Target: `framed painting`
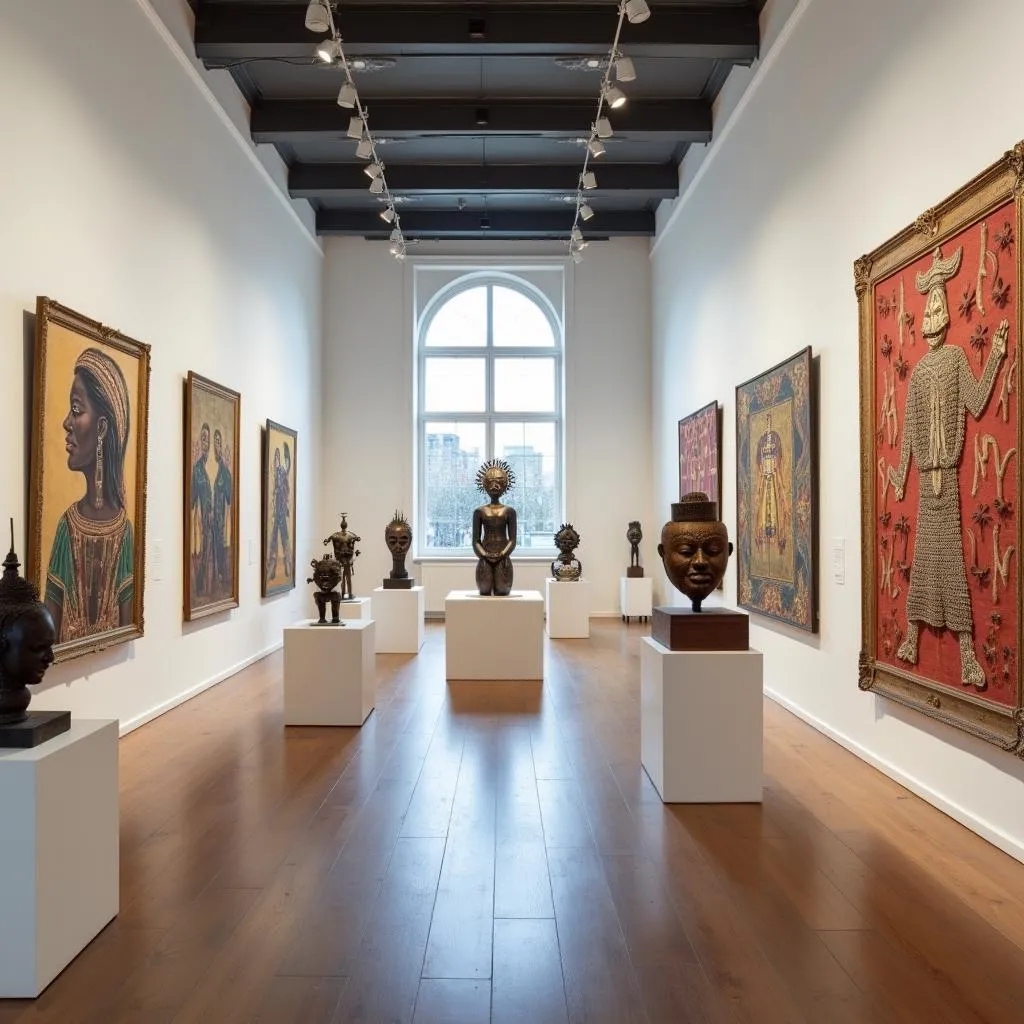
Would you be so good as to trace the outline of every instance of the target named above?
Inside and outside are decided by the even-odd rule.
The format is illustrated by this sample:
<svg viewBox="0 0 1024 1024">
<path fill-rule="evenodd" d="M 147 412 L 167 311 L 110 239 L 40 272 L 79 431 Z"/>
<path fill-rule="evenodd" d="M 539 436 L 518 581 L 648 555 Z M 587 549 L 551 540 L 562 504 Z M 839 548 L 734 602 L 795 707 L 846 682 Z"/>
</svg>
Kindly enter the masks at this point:
<svg viewBox="0 0 1024 1024">
<path fill-rule="evenodd" d="M 280 424 L 268 419 L 264 429 L 262 470 L 262 595 L 269 596 L 292 589 L 296 586 L 295 569 L 296 480 L 297 466 L 297 432 Z"/>
<path fill-rule="evenodd" d="M 189 371 L 184 388 L 183 615 L 187 621 L 239 606 L 239 474 L 240 394 L 197 374 Z"/>
<path fill-rule="evenodd" d="M 1022 264 L 1020 248 L 1024 186 L 1024 142 L 854 266 L 859 305 L 862 528 L 862 639 L 858 685 L 1024 756 L 1024 711 L 1020 657 L 1021 626 L 1020 417 L 1018 353 L 1020 340 Z"/>
<path fill-rule="evenodd" d="M 706 493 L 710 500 L 719 504 L 719 513 L 721 517 L 721 451 L 720 442 L 721 408 L 716 400 L 699 410 L 684 417 L 678 421 L 679 487 L 679 496 L 698 491 Z"/>
<path fill-rule="evenodd" d="M 56 626 L 55 658 L 58 662 L 141 637 L 144 631 L 145 514 L 150 347 L 43 296 L 37 300 L 33 382 L 28 573 L 42 595 Z"/>
<path fill-rule="evenodd" d="M 810 347 L 736 388 L 738 603 L 744 608 L 810 632 L 817 632 L 817 497 L 816 388 Z"/>
</svg>

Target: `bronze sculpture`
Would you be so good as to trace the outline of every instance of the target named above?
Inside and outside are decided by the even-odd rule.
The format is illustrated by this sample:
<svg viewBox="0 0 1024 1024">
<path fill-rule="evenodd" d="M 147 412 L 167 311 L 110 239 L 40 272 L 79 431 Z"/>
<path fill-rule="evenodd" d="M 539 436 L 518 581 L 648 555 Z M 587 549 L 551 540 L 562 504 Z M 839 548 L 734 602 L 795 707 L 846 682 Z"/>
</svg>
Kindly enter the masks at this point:
<svg viewBox="0 0 1024 1024">
<path fill-rule="evenodd" d="M 513 581 L 513 567 L 510 556 L 517 543 L 517 516 L 514 508 L 501 504 L 500 497 L 515 487 L 515 476 L 511 466 L 505 460 L 493 459 L 482 464 L 476 475 L 476 486 L 490 497 L 490 502 L 473 510 L 473 549 L 479 559 L 476 571 L 476 582 L 481 596 L 509 596 Z"/>
<path fill-rule="evenodd" d="M 4 569 L 0 582 L 0 746 L 31 747 L 70 729 L 70 713 L 66 711 L 29 713 L 27 709 L 32 697 L 27 686 L 39 684 L 54 659 L 53 648 L 57 635 L 53 620 L 33 583 L 19 574 L 20 563 L 14 548 L 13 519 L 11 525 L 11 548 L 3 564 Z"/>
<path fill-rule="evenodd" d="M 310 560 L 314 575 L 307 579 L 306 583 L 315 583 L 319 589 L 313 594 L 319 613 L 318 625 L 324 624 L 343 625 L 339 617 L 341 596 L 335 589 L 342 578 L 342 567 L 340 561 L 326 554 L 321 560 Z M 329 624 L 326 618 L 326 608 L 329 601 L 332 617 Z"/>
<path fill-rule="evenodd" d="M 626 539 L 631 544 L 630 561 L 626 575 L 630 578 L 640 578 L 644 577 L 644 571 L 639 562 L 639 544 L 642 539 L 642 529 L 639 521 L 631 521 L 628 525 L 626 533 Z"/>
<path fill-rule="evenodd" d="M 551 570 L 553 578 L 560 582 L 580 580 L 582 573 L 582 564 L 575 556 L 575 549 L 580 545 L 580 536 L 571 523 L 566 523 L 561 526 L 554 536 L 554 542 L 559 551 L 559 557 L 551 563 Z"/>
<path fill-rule="evenodd" d="M 341 600 L 354 600 L 352 585 L 353 559 L 362 553 L 354 547 L 360 541 L 361 537 L 349 531 L 345 512 L 340 515 L 340 529 L 324 540 L 324 545 L 333 545 L 334 557 L 341 565 Z"/>
<path fill-rule="evenodd" d="M 657 550 L 669 579 L 676 588 L 689 598 L 693 612 L 700 612 L 702 602 L 718 585 L 724 576 L 729 557 L 733 551 L 726 526 L 718 519 L 717 506 L 704 492 L 690 492 L 671 506 L 671 520 L 664 525 Z"/>
<path fill-rule="evenodd" d="M 409 574 L 405 566 L 405 558 L 411 546 L 412 536 L 411 526 L 403 513 L 396 510 L 392 519 L 385 528 L 385 542 L 393 558 L 393 567 L 389 577 L 382 580 L 384 589 L 412 589 L 415 581 Z"/>
</svg>

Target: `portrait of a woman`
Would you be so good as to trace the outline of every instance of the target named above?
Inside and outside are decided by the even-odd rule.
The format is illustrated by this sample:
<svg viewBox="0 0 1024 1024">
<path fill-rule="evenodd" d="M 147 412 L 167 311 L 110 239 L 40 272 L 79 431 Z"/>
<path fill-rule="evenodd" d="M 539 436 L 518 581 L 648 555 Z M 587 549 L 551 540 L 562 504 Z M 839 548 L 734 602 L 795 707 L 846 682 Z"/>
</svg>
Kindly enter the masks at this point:
<svg viewBox="0 0 1024 1024">
<path fill-rule="evenodd" d="M 45 582 L 45 603 L 53 619 L 59 644 L 132 624 L 135 573 L 133 525 L 126 510 L 124 465 L 131 423 L 130 397 L 125 377 L 117 363 L 98 347 L 84 349 L 75 362 L 66 415 L 62 423 L 67 470 L 82 474 L 86 493 L 60 515 L 51 547 Z"/>
</svg>

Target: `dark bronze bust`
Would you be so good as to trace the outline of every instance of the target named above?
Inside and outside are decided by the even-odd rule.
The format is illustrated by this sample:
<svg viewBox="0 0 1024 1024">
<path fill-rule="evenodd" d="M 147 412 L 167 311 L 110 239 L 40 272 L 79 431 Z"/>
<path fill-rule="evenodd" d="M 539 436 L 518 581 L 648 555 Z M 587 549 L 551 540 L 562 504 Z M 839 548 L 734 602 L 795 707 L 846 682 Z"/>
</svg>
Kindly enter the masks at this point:
<svg viewBox="0 0 1024 1024">
<path fill-rule="evenodd" d="M 332 617 L 329 624 L 342 625 L 339 616 L 341 596 L 335 589 L 342 578 L 342 567 L 340 562 L 329 555 L 325 555 L 322 559 L 310 561 L 314 576 L 307 578 L 307 583 L 314 583 L 318 588 L 313 595 L 319 614 L 317 625 L 328 624 L 326 617 L 326 607 L 330 602 Z"/>
<path fill-rule="evenodd" d="M 627 525 L 626 538 L 631 545 L 630 560 L 626 575 L 631 578 L 642 578 L 645 572 L 639 562 L 639 545 L 642 539 L 642 529 L 639 521 L 632 521 Z"/>
<path fill-rule="evenodd" d="M 513 567 L 510 556 L 517 543 L 517 518 L 515 509 L 500 503 L 500 498 L 514 487 L 515 475 L 510 465 L 503 460 L 494 459 L 484 463 L 476 474 L 476 486 L 490 497 L 490 502 L 473 511 L 473 549 L 479 558 L 475 579 L 481 596 L 509 596 L 513 582 Z"/>
<path fill-rule="evenodd" d="M 3 563 L 4 569 L 0 582 L 0 726 L 16 725 L 28 720 L 27 708 L 31 700 L 28 686 L 40 683 L 54 659 L 53 645 L 56 641 L 56 632 L 49 612 L 40 600 L 35 584 L 19 575 L 20 564 L 14 549 L 13 521 L 11 527 L 11 549 Z"/>
<path fill-rule="evenodd" d="M 580 545 L 580 536 L 571 523 L 566 523 L 561 526 L 554 536 L 554 542 L 559 551 L 559 557 L 551 563 L 551 570 L 553 578 L 558 582 L 576 581 L 580 580 L 582 573 L 582 564 L 575 556 L 575 549 Z"/>
<path fill-rule="evenodd" d="M 658 551 L 669 579 L 676 588 L 689 598 L 694 612 L 700 612 L 702 602 L 719 584 L 724 576 L 729 557 L 733 550 L 726 526 L 718 518 L 717 503 L 709 500 L 708 495 L 702 492 L 691 492 L 671 506 L 671 521 L 664 525 Z"/>
<path fill-rule="evenodd" d="M 361 537 L 348 530 L 346 513 L 342 512 L 340 516 L 340 529 L 324 540 L 324 546 L 333 545 L 334 557 L 341 565 L 341 600 L 349 600 L 353 599 L 352 579 L 354 558 L 362 553 L 354 546 L 361 541 Z"/>
<path fill-rule="evenodd" d="M 415 582 L 405 567 L 405 560 L 411 546 L 412 538 L 411 526 L 403 513 L 396 510 L 392 519 L 385 528 L 385 541 L 393 559 L 393 567 L 389 576 L 383 580 L 383 589 L 411 589 Z"/>
</svg>

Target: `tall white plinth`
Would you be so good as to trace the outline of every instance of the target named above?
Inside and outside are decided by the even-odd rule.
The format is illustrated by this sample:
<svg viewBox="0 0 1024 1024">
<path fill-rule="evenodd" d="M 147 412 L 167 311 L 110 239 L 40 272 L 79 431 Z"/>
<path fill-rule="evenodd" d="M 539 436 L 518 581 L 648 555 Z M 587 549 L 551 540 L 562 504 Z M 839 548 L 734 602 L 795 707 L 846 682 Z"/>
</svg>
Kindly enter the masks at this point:
<svg viewBox="0 0 1024 1024">
<path fill-rule="evenodd" d="M 623 619 L 627 621 L 632 617 L 644 619 L 649 619 L 652 613 L 653 593 L 652 579 L 648 577 L 620 577 L 620 612 Z"/>
<path fill-rule="evenodd" d="M 543 678 L 544 599 L 539 591 L 514 591 L 507 597 L 483 597 L 474 591 L 450 591 L 445 600 L 446 634 L 446 678 L 481 680 L 538 680 Z"/>
<path fill-rule="evenodd" d="M 671 651 L 647 636 L 641 646 L 641 762 L 665 803 L 761 802 L 763 777 L 763 678 L 762 655 L 760 651 Z"/>
<path fill-rule="evenodd" d="M 314 625 L 311 619 L 284 629 L 284 720 L 286 725 L 361 726 L 375 706 L 375 621 L 349 620 L 344 626 Z"/>
<path fill-rule="evenodd" d="M 405 589 L 388 589 L 381 587 L 374 589 L 372 598 L 376 627 L 376 649 L 378 653 L 417 653 L 424 643 L 425 591 L 423 585 Z"/>
<path fill-rule="evenodd" d="M 371 608 L 371 599 L 367 597 L 356 598 L 340 602 L 339 613 L 339 618 L 347 620 L 357 620 L 368 621 L 372 619 Z M 328 605 L 328 617 L 330 617 L 330 611 Z"/>
<path fill-rule="evenodd" d="M 118 721 L 73 719 L 70 731 L 26 751 L 0 748 L 0 871 L 4 893 L 0 906 L 0 998 L 35 998 L 119 912 Z"/>
<path fill-rule="evenodd" d="M 546 612 L 545 629 L 550 638 L 589 638 L 590 585 L 588 581 L 561 582 L 549 577 L 545 582 L 545 598 Z"/>
</svg>

